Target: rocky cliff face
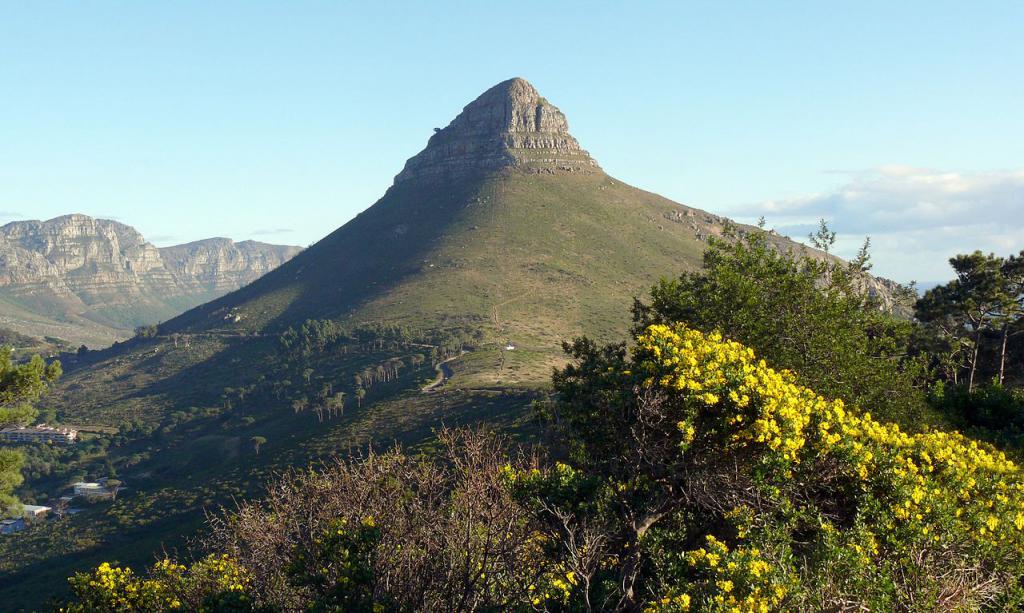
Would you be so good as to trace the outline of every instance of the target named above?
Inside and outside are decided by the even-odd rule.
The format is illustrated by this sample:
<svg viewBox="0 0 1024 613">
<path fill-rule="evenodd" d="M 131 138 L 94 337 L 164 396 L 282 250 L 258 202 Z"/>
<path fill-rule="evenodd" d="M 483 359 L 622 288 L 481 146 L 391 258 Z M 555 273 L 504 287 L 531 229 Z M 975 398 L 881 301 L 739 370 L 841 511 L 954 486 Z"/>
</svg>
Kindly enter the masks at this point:
<svg viewBox="0 0 1024 613">
<path fill-rule="evenodd" d="M 171 289 L 173 280 L 163 263 L 159 250 L 148 242 L 133 228 L 110 220 L 98 220 L 82 215 L 69 215 L 46 221 L 13 222 L 0 228 L 0 286 L 23 291 L 40 284 L 61 295 L 78 297 L 88 304 L 113 296 L 129 296 L 159 289 Z"/>
<path fill-rule="evenodd" d="M 302 250 L 297 247 L 268 244 L 254 241 L 235 242 L 226 238 L 213 238 L 175 246 L 163 248 L 159 250 L 165 266 L 180 285 L 201 292 L 226 293 L 251 282 L 285 262 Z"/>
<path fill-rule="evenodd" d="M 472 102 L 446 127 L 437 131 L 429 140 L 426 149 L 408 161 L 400 174 L 396 176 L 395 183 L 416 179 L 451 180 L 475 171 L 491 171 L 511 167 L 544 173 L 573 172 L 593 173 L 601 171 L 599 166 L 568 131 L 568 123 L 563 113 L 541 96 L 531 84 L 521 78 L 513 78 L 492 87 Z"/>
<path fill-rule="evenodd" d="M 0 323 L 24 333 L 62 337 L 70 340 L 87 339 L 94 345 L 123 336 L 136 325 L 153 323 L 245 285 L 294 256 L 300 248 L 247 241 L 236 243 L 223 237 L 160 249 L 147 242 L 139 232 L 125 224 L 75 214 L 44 221 L 18 221 L 0 227 Z"/>
</svg>

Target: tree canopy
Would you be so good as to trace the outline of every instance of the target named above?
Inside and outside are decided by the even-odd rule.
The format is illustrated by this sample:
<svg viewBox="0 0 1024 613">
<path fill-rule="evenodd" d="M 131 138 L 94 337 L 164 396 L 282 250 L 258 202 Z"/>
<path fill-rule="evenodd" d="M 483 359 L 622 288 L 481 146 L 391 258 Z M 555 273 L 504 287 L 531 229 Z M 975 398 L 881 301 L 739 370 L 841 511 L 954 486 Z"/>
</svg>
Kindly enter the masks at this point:
<svg viewBox="0 0 1024 613">
<path fill-rule="evenodd" d="M 48 364 L 38 355 L 23 363 L 14 362 L 10 347 L 0 346 L 0 427 L 27 425 L 38 414 L 32 405 L 61 374 L 60 362 L 53 361 Z M 23 455 L 15 449 L 0 449 L 0 512 L 17 502 L 12 495 L 13 490 L 22 483 L 21 468 L 23 464 Z"/>
<path fill-rule="evenodd" d="M 704 257 L 704 269 L 659 282 L 652 290 L 649 302 L 636 301 L 634 308 L 635 333 L 653 324 L 681 322 L 707 333 L 715 331 L 750 346 L 773 365 L 797 372 L 801 382 L 830 397 L 841 397 L 854 406 L 871 407 L 876 414 L 912 429 L 940 420 L 927 406 L 924 390 L 927 374 L 924 358 L 910 356 L 909 345 L 913 329 L 911 321 L 884 310 L 880 301 L 867 290 L 864 273 L 868 265 L 867 246 L 851 264 L 805 251 L 780 251 L 769 243 L 768 233 L 756 231 L 713 240 Z M 814 238 L 817 245 L 827 250 L 835 236 L 824 226 Z M 896 290 L 896 301 L 906 301 L 909 294 L 906 288 Z"/>
<path fill-rule="evenodd" d="M 989 370 L 996 373 L 998 384 L 1004 384 L 1009 340 L 1024 332 L 1024 252 L 1005 258 L 976 251 L 970 254 L 960 254 L 950 259 L 950 264 L 957 276 L 948 283 L 931 289 L 915 304 L 915 314 L 931 334 L 932 342 L 947 357 L 944 366 L 948 378 L 953 384 L 966 383 L 969 391 L 973 391 L 978 382 L 984 359 L 983 351 L 986 337 L 994 336 L 996 348 L 993 352 L 997 366 Z"/>
</svg>

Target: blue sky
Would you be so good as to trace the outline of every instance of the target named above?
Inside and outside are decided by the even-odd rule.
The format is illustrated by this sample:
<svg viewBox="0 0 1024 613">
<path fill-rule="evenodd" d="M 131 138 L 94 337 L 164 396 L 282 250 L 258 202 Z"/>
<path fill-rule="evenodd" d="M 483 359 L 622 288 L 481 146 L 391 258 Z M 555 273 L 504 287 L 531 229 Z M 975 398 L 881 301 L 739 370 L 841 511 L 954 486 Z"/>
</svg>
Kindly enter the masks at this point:
<svg viewBox="0 0 1024 613">
<path fill-rule="evenodd" d="M 164 2 L 0 3 L 0 222 L 78 212 L 125 221 L 160 246 L 217 235 L 305 245 L 314 242 L 374 202 L 431 134 L 486 88 L 511 76 L 524 76 L 568 116 L 573 133 L 612 176 L 690 205 L 752 221 L 764 213 L 770 225 L 798 237 L 821 214 L 831 219 L 849 252 L 868 233 L 875 244 L 876 272 L 904 281 L 947 278 L 946 257 L 975 248 L 1007 253 L 1024 247 L 1024 2 L 1014 2 L 528 2 Z"/>
</svg>

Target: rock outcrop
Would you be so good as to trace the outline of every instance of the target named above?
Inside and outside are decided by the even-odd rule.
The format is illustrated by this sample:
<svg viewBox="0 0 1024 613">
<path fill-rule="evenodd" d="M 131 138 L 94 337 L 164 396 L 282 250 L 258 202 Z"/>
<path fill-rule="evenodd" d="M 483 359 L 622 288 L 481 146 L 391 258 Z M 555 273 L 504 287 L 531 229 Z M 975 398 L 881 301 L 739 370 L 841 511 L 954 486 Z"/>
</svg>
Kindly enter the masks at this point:
<svg viewBox="0 0 1024 613">
<path fill-rule="evenodd" d="M 249 240 L 237 242 L 227 238 L 213 238 L 159 249 L 164 265 L 171 273 L 179 285 L 200 292 L 226 293 L 251 282 L 282 264 L 301 251 L 298 247 L 268 244 Z"/>
<path fill-rule="evenodd" d="M 154 247 L 135 229 L 119 222 L 72 214 L 45 221 L 17 221 L 0 227 L 0 323 L 23 333 L 61 337 L 72 341 L 87 340 L 95 345 L 124 336 L 136 325 L 156 322 L 245 285 L 293 257 L 301 248 L 218 238 L 164 248 Z"/>
<path fill-rule="evenodd" d="M 408 160 L 403 170 L 395 178 L 396 183 L 417 179 L 451 180 L 475 171 L 493 171 L 511 167 L 542 173 L 577 172 L 589 173 L 600 172 L 599 166 L 568 131 L 568 123 L 563 113 L 541 96 L 531 84 L 519 77 L 495 85 L 472 102 L 445 128 L 437 130 L 421 153 Z"/>
</svg>

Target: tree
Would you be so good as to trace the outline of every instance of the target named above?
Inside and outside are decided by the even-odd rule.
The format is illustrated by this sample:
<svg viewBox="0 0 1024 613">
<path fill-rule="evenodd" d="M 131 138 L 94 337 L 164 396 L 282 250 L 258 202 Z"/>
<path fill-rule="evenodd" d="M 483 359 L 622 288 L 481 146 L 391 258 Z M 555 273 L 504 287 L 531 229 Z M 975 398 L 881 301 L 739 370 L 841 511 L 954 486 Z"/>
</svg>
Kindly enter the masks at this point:
<svg viewBox="0 0 1024 613">
<path fill-rule="evenodd" d="M 1001 270 L 1005 286 L 1006 299 L 1003 304 L 1005 310 L 1000 314 L 1001 334 L 999 374 L 998 378 L 1000 385 L 1004 384 L 1007 351 L 1009 339 L 1020 334 L 1024 333 L 1024 249 L 1017 255 L 1012 255 L 1005 260 Z"/>
<path fill-rule="evenodd" d="M 362 402 L 366 396 L 366 390 L 360 387 L 356 389 L 354 394 L 357 400 L 357 404 L 361 409 Z"/>
<path fill-rule="evenodd" d="M 1016 259 L 1010 262 L 992 254 L 986 255 L 979 251 L 969 254 L 962 254 L 949 259 L 957 277 L 948 284 L 938 286 L 928 291 L 915 305 L 916 317 L 946 339 L 950 351 L 958 353 L 960 347 L 965 347 L 968 373 L 968 391 L 974 391 L 983 341 L 987 333 L 1000 330 L 1004 340 L 1009 338 L 1010 330 L 1020 317 L 1019 297 L 1011 294 L 1014 290 L 1008 278 L 1019 274 L 1020 265 Z M 1001 356 L 1001 369 L 1005 359 L 1005 350 Z"/>
<path fill-rule="evenodd" d="M 57 519 L 62 519 L 66 516 L 69 506 L 69 498 L 62 496 L 54 503 L 53 507 L 54 513 Z"/>
<path fill-rule="evenodd" d="M 259 455 L 260 448 L 267 442 L 266 438 L 262 436 L 253 436 L 250 440 L 254 448 L 256 455 Z"/>
<path fill-rule="evenodd" d="M 344 392 L 338 392 L 325 398 L 324 403 L 328 410 L 329 417 L 336 415 L 342 415 L 344 408 L 344 402 L 346 395 Z"/>
<path fill-rule="evenodd" d="M 704 257 L 704 269 L 657 283 L 647 302 L 635 301 L 633 317 L 637 334 L 651 324 L 683 322 L 705 332 L 717 331 L 749 346 L 774 365 L 799 373 L 801 382 L 830 397 L 840 397 L 855 405 L 876 407 L 872 411 L 885 411 L 882 417 L 917 429 L 934 419 L 922 389 L 927 378 L 925 359 L 909 355 L 909 343 L 913 329 L 912 323 L 883 310 L 880 301 L 868 293 L 864 271 L 869 267 L 866 246 L 852 263 L 799 251 L 781 251 L 770 243 L 767 233 L 756 230 L 739 237 L 730 229 L 724 239 L 712 239 Z M 824 225 L 813 238 L 816 245 L 827 251 L 835 235 Z"/>
<path fill-rule="evenodd" d="M 148 325 L 144 326 L 139 326 L 135 328 L 135 335 L 137 338 L 146 339 L 155 338 L 159 333 L 159 328 L 155 325 Z"/>
<path fill-rule="evenodd" d="M 17 364 L 12 359 L 13 350 L 7 346 L 0 346 L 0 428 L 27 425 L 38 415 L 33 405 L 61 374 L 60 362 L 52 361 L 48 364 L 38 355 L 32 357 L 28 362 Z M 8 507 L 17 503 L 11 492 L 24 480 L 20 470 L 24 464 L 24 456 L 20 451 L 12 449 L 0 449 L 0 514 Z"/>
<path fill-rule="evenodd" d="M 116 469 L 109 457 L 104 458 L 104 470 L 108 478 L 112 479 L 116 479 L 118 476 Z M 180 420 L 184 422 L 184 419 Z M 184 415 L 184 413 L 181 414 Z"/>
</svg>

